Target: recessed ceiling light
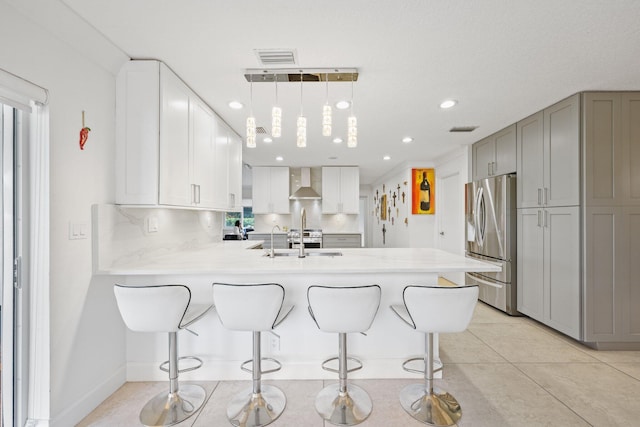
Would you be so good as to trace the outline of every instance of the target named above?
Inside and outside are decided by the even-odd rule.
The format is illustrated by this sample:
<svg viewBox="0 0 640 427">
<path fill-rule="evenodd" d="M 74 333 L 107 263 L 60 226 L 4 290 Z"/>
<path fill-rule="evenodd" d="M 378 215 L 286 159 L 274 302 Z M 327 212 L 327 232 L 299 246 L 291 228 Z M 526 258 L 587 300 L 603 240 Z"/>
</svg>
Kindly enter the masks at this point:
<svg viewBox="0 0 640 427">
<path fill-rule="evenodd" d="M 229 107 L 233 109 L 241 109 L 245 106 L 243 104 L 237 101 L 230 101 L 228 104 Z"/>
<path fill-rule="evenodd" d="M 387 155 L 386 154 L 383 158 L 383 160 L 390 160 L 391 158 L 391 156 Z"/>
<path fill-rule="evenodd" d="M 271 143 L 273 141 L 271 137 L 265 137 L 263 140 L 263 142 L 267 143 Z"/>
<path fill-rule="evenodd" d="M 448 109 L 451 108 L 457 104 L 457 101 L 455 100 L 449 99 L 444 101 L 440 104 L 440 108 L 444 109 Z"/>
<path fill-rule="evenodd" d="M 338 137 L 334 138 L 333 141 L 334 143 L 339 144 L 343 142 L 342 138 Z"/>
<path fill-rule="evenodd" d="M 350 106 L 350 102 L 345 100 L 341 100 L 343 101 L 339 101 L 335 104 L 336 108 L 341 110 L 348 109 Z"/>
<path fill-rule="evenodd" d="M 281 156 L 277 156 L 276 159 L 276 161 L 283 161 L 283 157 Z"/>
<path fill-rule="evenodd" d="M 413 138 L 411 137 L 404 137 L 402 140 L 403 143 L 409 143 L 413 142 Z"/>
</svg>

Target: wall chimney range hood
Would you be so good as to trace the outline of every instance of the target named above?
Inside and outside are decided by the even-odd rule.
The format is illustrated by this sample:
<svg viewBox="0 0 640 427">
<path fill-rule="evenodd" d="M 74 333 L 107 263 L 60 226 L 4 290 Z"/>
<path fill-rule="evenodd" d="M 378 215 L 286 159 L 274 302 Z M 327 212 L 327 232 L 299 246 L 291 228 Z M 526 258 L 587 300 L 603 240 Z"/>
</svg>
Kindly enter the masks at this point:
<svg viewBox="0 0 640 427">
<path fill-rule="evenodd" d="M 310 168 L 301 168 L 301 187 L 292 194 L 289 198 L 291 200 L 318 200 L 322 198 L 316 191 L 311 188 L 310 172 Z"/>
</svg>

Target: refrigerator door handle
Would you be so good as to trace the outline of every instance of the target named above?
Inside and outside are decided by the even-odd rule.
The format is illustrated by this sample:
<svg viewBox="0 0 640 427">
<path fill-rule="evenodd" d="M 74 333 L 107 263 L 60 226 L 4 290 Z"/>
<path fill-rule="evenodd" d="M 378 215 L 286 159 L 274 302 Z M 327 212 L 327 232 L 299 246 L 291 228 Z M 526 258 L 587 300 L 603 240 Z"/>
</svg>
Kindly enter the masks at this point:
<svg viewBox="0 0 640 427">
<path fill-rule="evenodd" d="M 487 281 L 487 280 L 480 278 L 472 273 L 465 273 L 465 276 L 474 280 L 482 284 L 494 287 L 500 289 L 502 289 L 504 285 L 496 282 Z"/>
</svg>

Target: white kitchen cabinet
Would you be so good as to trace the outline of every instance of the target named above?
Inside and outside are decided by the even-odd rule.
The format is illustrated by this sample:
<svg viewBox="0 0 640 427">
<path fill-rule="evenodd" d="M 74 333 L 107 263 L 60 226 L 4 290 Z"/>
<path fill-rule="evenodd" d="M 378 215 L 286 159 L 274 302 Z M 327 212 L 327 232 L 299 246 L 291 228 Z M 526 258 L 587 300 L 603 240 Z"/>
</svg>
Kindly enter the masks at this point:
<svg viewBox="0 0 640 427">
<path fill-rule="evenodd" d="M 581 339 L 581 306 L 580 243 L 580 209 L 577 205 L 570 207 L 532 208 L 518 210 L 518 270 L 517 275 L 518 311 L 576 339 Z"/>
<path fill-rule="evenodd" d="M 515 172 L 516 168 L 516 128 L 514 124 L 474 144 L 472 148 L 473 168 L 473 181 L 489 177 Z"/>
<path fill-rule="evenodd" d="M 265 214 L 269 213 L 290 214 L 289 191 L 289 167 L 255 167 L 252 169 L 253 181 L 253 185 L 252 189 L 253 197 L 253 205 L 252 210 L 254 214 Z"/>
<path fill-rule="evenodd" d="M 351 214 L 359 214 L 359 167 L 322 167 L 322 214 L 334 214 L 338 213 Z"/>
<path fill-rule="evenodd" d="M 550 206 L 574 206 L 580 204 L 580 166 L 581 162 L 580 149 L 580 95 L 576 94 L 517 123 L 517 148 L 518 208 Z"/>
<path fill-rule="evenodd" d="M 361 234 L 357 233 L 324 233 L 322 247 L 325 248 L 358 248 L 362 247 L 362 241 Z"/>
<path fill-rule="evenodd" d="M 230 211 L 242 211 L 242 139 L 229 128 L 228 162 L 228 206 Z"/>
<path fill-rule="evenodd" d="M 222 158 L 217 151 L 217 116 L 189 87 L 162 62 L 150 60 L 127 62 L 118 74 L 116 88 L 116 203 L 120 204 L 186 207 L 229 210 L 228 181 L 232 171 L 241 174 L 241 161 L 229 162 L 227 151 Z M 224 194 L 225 203 L 216 202 L 216 194 Z M 224 165 L 224 173 L 218 176 L 221 167 L 216 166 L 216 161 Z M 225 129 L 225 139 L 230 131 Z"/>
</svg>

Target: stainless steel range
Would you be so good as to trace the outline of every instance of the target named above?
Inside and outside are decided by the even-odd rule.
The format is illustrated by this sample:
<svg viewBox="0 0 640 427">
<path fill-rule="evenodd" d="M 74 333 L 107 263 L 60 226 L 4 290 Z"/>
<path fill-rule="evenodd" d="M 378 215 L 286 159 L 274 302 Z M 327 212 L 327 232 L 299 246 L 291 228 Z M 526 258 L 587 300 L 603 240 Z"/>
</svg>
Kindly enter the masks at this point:
<svg viewBox="0 0 640 427">
<path fill-rule="evenodd" d="M 322 229 L 303 229 L 302 236 L 305 248 L 322 248 Z M 288 234 L 289 244 L 290 248 L 298 248 L 300 243 L 300 229 L 291 229 Z"/>
</svg>

